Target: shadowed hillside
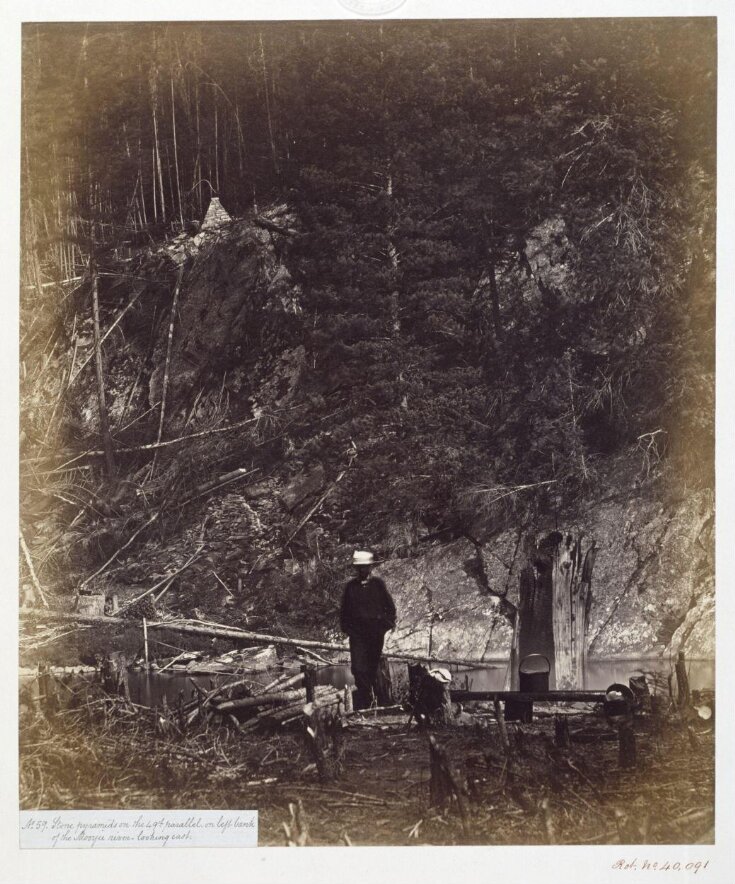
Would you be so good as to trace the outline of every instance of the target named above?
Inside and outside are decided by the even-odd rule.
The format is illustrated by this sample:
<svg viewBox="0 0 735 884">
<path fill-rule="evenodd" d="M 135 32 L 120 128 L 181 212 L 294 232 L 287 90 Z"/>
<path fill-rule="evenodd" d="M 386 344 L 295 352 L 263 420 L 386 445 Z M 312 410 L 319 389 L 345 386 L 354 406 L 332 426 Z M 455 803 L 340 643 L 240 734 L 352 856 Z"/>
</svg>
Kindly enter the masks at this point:
<svg viewBox="0 0 735 884">
<path fill-rule="evenodd" d="M 713 653 L 714 181 L 715 27 L 706 19 L 606 22 L 336 23 L 326 25 L 28 26 L 24 29 L 23 277 L 21 319 L 22 598 L 27 604 L 70 603 L 79 591 L 97 590 L 130 599 L 182 568 L 148 613 L 176 611 L 298 635 L 330 632 L 351 549 L 375 548 L 399 607 L 398 648 L 477 658 L 506 654 L 518 599 L 521 535 L 579 528 L 598 544 L 590 625 L 590 652 L 598 655 L 673 650 Z"/>
</svg>

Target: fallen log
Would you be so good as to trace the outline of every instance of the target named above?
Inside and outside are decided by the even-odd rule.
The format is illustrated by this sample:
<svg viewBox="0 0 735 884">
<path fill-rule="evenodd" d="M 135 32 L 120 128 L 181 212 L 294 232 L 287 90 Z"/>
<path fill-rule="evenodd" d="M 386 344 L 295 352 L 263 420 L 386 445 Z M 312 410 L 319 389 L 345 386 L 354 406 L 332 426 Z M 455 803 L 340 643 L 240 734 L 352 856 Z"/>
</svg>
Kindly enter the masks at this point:
<svg viewBox="0 0 735 884">
<path fill-rule="evenodd" d="M 162 628 L 177 632 L 237 639 L 245 639 L 257 643 L 278 644 L 293 647 L 326 649 L 345 653 L 349 651 L 349 645 L 332 642 L 286 638 L 282 636 L 262 634 L 216 624 L 194 623 L 180 623 L 161 621 L 150 624 L 150 628 Z M 384 652 L 383 657 L 396 660 L 447 664 L 494 668 L 499 664 L 497 660 L 439 659 L 425 655 Z"/>
<path fill-rule="evenodd" d="M 450 695 L 453 702 L 509 700 L 540 702 L 603 702 L 605 698 L 605 691 L 581 691 L 569 690 L 547 691 L 477 691 L 451 690 Z"/>
<path fill-rule="evenodd" d="M 285 705 L 291 705 L 295 702 L 301 700 L 305 703 L 307 699 L 306 691 L 302 689 L 266 694 L 261 694 L 256 696 L 220 702 L 214 706 L 215 710 L 222 713 L 234 710 L 268 705 L 272 706 Z M 328 686 L 321 686 L 316 688 L 316 698 L 337 690 Z"/>
<path fill-rule="evenodd" d="M 275 644 L 293 647 L 325 649 L 348 653 L 350 645 L 316 640 L 292 639 L 281 636 L 262 634 L 238 628 L 216 624 L 169 621 L 158 621 L 147 624 L 149 629 L 159 628 L 181 633 L 239 640 L 245 640 L 258 644 Z M 427 655 L 384 652 L 383 658 L 409 662 L 466 666 L 477 668 L 495 668 L 503 661 L 497 660 L 447 659 L 434 657 Z M 34 619 L 47 619 L 88 623 L 118 625 L 126 623 L 123 619 L 109 616 L 86 616 L 62 612 L 40 611 L 34 613 Z M 480 693 L 466 699 L 476 699 L 491 698 L 491 696 Z"/>
<path fill-rule="evenodd" d="M 42 587 L 38 579 L 29 550 L 24 538 L 22 530 L 19 533 L 20 544 L 32 582 L 44 606 L 48 608 L 48 603 Z"/>
<path fill-rule="evenodd" d="M 272 708 L 267 709 L 240 725 L 240 732 L 254 730 L 265 723 L 272 727 L 297 718 L 303 715 L 303 711 L 306 704 L 302 701 L 284 707 Z M 318 708 L 336 705 L 341 699 L 339 692 L 334 688 L 328 693 L 320 696 L 315 700 L 314 707 Z"/>
<path fill-rule="evenodd" d="M 277 687 L 281 690 L 300 684 L 303 679 L 303 673 L 299 673 L 292 676 L 288 676 L 288 673 L 284 673 L 264 687 L 259 693 L 264 694 Z"/>
<path fill-rule="evenodd" d="M 345 716 L 357 716 L 370 718 L 382 715 L 387 715 L 405 713 L 406 710 L 402 704 L 394 704 L 389 706 L 372 707 L 368 709 L 352 710 L 345 709 Z"/>
</svg>

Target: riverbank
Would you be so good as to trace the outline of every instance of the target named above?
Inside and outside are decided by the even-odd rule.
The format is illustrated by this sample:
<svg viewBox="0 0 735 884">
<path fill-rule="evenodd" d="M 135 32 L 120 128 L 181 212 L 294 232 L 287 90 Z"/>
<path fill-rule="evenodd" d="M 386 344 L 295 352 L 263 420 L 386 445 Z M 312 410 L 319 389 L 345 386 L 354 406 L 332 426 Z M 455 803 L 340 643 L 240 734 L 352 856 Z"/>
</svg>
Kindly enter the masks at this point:
<svg viewBox="0 0 735 884">
<path fill-rule="evenodd" d="M 463 711 L 456 726 L 431 732 L 445 751 L 461 787 L 462 799 L 432 807 L 429 733 L 407 727 L 407 714 L 389 716 L 353 715 L 346 718 L 341 776 L 330 783 L 321 783 L 299 721 L 273 734 L 241 733 L 228 723 L 214 719 L 179 729 L 174 716 L 104 695 L 96 685 L 68 696 L 62 710 L 45 714 L 38 709 L 22 708 L 20 738 L 21 807 L 25 809 L 120 808 L 257 809 L 261 845 L 284 845 L 283 823 L 290 820 L 289 806 L 300 801 L 309 844 L 502 844 L 711 843 L 713 835 L 714 733 L 710 722 L 695 722 L 675 711 L 635 718 L 637 761 L 632 769 L 619 768 L 617 738 L 595 706 L 575 710 L 539 707 L 533 724 L 508 724 L 510 743 L 506 748 L 493 715 Z M 559 715 L 566 717 L 572 738 L 568 749 L 554 742 Z"/>
</svg>

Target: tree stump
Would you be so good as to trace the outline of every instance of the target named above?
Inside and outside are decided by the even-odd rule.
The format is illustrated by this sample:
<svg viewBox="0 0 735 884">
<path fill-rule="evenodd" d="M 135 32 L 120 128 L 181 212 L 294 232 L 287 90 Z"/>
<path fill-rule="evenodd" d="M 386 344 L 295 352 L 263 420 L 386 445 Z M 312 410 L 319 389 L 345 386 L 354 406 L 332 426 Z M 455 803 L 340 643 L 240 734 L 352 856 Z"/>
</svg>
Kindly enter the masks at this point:
<svg viewBox="0 0 735 884">
<path fill-rule="evenodd" d="M 561 749 L 569 749 L 570 745 L 570 735 L 567 715 L 557 714 L 554 720 L 554 728 L 555 732 L 554 741 L 556 746 Z"/>
<path fill-rule="evenodd" d="M 555 531 L 543 537 L 525 535 L 523 543 L 524 564 L 520 576 L 520 596 L 511 652 L 511 690 L 519 690 L 518 662 L 531 654 L 543 654 L 550 662 L 549 685 L 551 689 L 583 689 L 587 636 L 591 603 L 591 582 L 596 550 L 594 542 L 585 541 L 582 533 L 574 534 Z"/>
<path fill-rule="evenodd" d="M 353 712 L 353 702 L 352 689 L 349 685 L 345 685 L 343 692 L 344 713 L 349 714 Z"/>
<path fill-rule="evenodd" d="M 635 768 L 637 759 L 635 735 L 632 726 L 626 723 L 620 725 L 618 729 L 619 755 L 619 764 L 620 768 L 625 769 Z"/>
<path fill-rule="evenodd" d="M 316 765 L 320 781 L 324 783 L 331 782 L 339 778 L 342 771 L 345 748 L 344 729 L 344 723 L 338 704 L 317 708 L 306 714 L 306 718 L 304 731 L 306 744 Z"/>
<path fill-rule="evenodd" d="M 695 752 L 699 751 L 700 745 L 699 737 L 696 732 L 692 726 L 688 724 L 687 728 L 687 732 L 691 749 Z"/>
<path fill-rule="evenodd" d="M 637 710 L 649 713 L 652 711 L 652 699 L 648 683 L 644 674 L 640 676 L 632 676 L 629 680 L 629 686 L 635 697 L 635 707 Z"/>
<path fill-rule="evenodd" d="M 468 804 L 466 790 L 462 785 L 459 777 L 453 769 L 445 748 L 440 746 L 434 737 L 430 735 L 429 739 L 430 759 L 430 806 L 444 809 L 455 801 L 461 817 L 463 830 L 466 834 L 469 820 Z"/>
<path fill-rule="evenodd" d="M 454 716 L 448 683 L 444 683 L 430 675 L 428 670 L 423 664 L 409 665 L 409 693 L 412 712 L 419 726 L 430 726 L 439 727 L 454 723 Z"/>
<path fill-rule="evenodd" d="M 40 707 L 46 715 L 55 715 L 59 708 L 59 701 L 52 674 L 48 670 L 46 664 L 39 664 L 38 680 L 39 702 Z"/>
</svg>

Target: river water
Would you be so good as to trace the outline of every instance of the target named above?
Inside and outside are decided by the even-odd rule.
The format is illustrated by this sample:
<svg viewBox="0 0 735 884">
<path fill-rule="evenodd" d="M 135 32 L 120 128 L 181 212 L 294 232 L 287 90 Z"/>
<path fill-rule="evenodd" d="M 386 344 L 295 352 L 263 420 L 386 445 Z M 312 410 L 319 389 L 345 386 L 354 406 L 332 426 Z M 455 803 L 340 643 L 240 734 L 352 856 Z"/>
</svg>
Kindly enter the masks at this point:
<svg viewBox="0 0 735 884">
<path fill-rule="evenodd" d="M 192 678 L 205 692 L 215 686 L 238 679 L 243 675 L 219 674 L 190 675 L 184 672 L 165 672 L 132 670 L 128 673 L 131 701 L 146 706 L 160 706 L 165 695 L 168 705 L 175 705 L 182 693 L 185 701 L 191 699 L 195 692 L 191 682 Z M 668 691 L 667 678 L 673 670 L 673 661 L 656 658 L 592 659 L 587 662 L 584 688 L 588 690 L 603 690 L 615 682 L 627 684 L 631 676 L 646 674 L 653 690 L 659 693 Z M 472 669 L 460 669 L 452 666 L 452 688 L 479 691 L 504 690 L 507 664 L 501 662 L 484 668 Z M 693 659 L 686 662 L 691 690 L 714 690 L 715 665 L 713 660 Z M 330 684 L 338 688 L 355 684 L 348 665 L 321 666 L 317 671 L 317 684 Z M 393 685 L 400 691 L 401 686 L 407 686 L 407 668 L 405 663 L 391 661 L 390 668 Z M 245 673 L 254 686 L 264 686 L 274 680 L 281 670 Z M 93 672 L 73 676 L 72 686 L 97 678 Z"/>
<path fill-rule="evenodd" d="M 588 690 L 603 690 L 615 683 L 627 684 L 632 676 L 646 674 L 653 689 L 660 693 L 668 691 L 667 680 L 673 669 L 673 661 L 645 658 L 617 659 L 593 659 L 587 662 L 584 688 Z M 188 675 L 181 673 L 160 673 L 129 672 L 132 701 L 147 705 L 159 705 L 165 693 L 168 703 L 175 703 L 181 689 L 189 699 L 192 689 Z M 500 663 L 489 668 L 467 669 L 452 672 L 452 688 L 471 690 L 504 690 L 507 664 Z M 693 659 L 686 662 L 691 690 L 714 690 L 715 660 Z M 321 666 L 317 671 L 317 684 L 330 684 L 338 688 L 355 684 L 348 665 Z M 391 680 L 396 687 L 407 683 L 407 664 L 390 661 Z M 235 677 L 218 675 L 213 678 L 209 676 L 194 676 L 195 681 L 205 690 L 209 689 L 212 679 L 216 685 Z M 265 673 L 253 673 L 253 682 L 265 685 L 275 677 L 273 672 Z"/>
<path fill-rule="evenodd" d="M 603 690 L 615 683 L 628 684 L 629 679 L 633 676 L 645 674 L 652 690 L 660 692 L 668 690 L 667 680 L 674 668 L 674 662 L 667 659 L 655 658 L 618 658 L 614 659 L 592 659 L 587 661 L 583 690 Z M 462 689 L 480 691 L 504 690 L 507 669 L 507 664 L 501 664 L 491 669 L 464 670 L 453 674 L 453 686 Z M 687 669 L 691 690 L 714 690 L 715 682 L 715 660 L 701 659 L 687 660 Z"/>
</svg>

